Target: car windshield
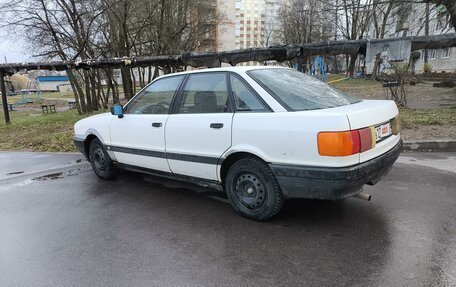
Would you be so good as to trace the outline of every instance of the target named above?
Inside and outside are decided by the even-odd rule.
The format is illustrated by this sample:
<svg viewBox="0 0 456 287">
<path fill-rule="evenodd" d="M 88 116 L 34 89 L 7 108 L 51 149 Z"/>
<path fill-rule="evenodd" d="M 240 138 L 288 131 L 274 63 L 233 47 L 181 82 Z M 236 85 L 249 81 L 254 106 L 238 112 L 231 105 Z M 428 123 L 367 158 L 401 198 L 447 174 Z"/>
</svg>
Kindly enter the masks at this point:
<svg viewBox="0 0 456 287">
<path fill-rule="evenodd" d="M 247 72 L 254 80 L 270 93 L 273 97 L 289 111 L 295 111 L 312 110 L 337 107 L 351 104 L 359 102 L 360 100 L 345 94 L 333 88 L 321 81 L 298 71 L 286 68 L 277 68 L 271 69 L 266 68 L 252 70 Z"/>
</svg>

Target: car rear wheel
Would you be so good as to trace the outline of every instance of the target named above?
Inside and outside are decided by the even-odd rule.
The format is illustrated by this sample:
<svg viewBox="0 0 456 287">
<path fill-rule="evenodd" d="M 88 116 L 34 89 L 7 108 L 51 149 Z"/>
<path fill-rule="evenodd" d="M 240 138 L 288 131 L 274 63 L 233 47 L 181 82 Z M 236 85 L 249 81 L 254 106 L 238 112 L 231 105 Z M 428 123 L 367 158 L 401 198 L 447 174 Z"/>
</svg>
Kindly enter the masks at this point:
<svg viewBox="0 0 456 287">
<path fill-rule="evenodd" d="M 236 162 L 230 167 L 225 180 L 225 189 L 228 197 L 232 205 L 236 212 L 245 217 L 251 219 L 261 221 L 265 220 L 273 216 L 281 210 L 284 202 L 284 198 L 278 182 L 273 173 L 267 164 L 261 160 L 256 158 L 245 158 Z"/>
<path fill-rule="evenodd" d="M 101 178 L 110 180 L 115 178 L 117 174 L 117 170 L 113 163 L 113 162 L 107 153 L 99 139 L 95 139 L 90 143 L 89 154 L 89 158 L 93 169 L 96 175 Z"/>
</svg>

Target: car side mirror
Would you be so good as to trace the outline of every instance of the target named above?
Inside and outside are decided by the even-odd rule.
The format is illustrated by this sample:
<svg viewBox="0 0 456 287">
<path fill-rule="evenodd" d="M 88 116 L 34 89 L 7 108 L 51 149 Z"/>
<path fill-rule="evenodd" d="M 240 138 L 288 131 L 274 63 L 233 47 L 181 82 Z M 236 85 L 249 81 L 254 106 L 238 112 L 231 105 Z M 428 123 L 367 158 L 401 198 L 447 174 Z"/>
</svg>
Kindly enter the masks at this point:
<svg viewBox="0 0 456 287">
<path fill-rule="evenodd" d="M 111 114 L 113 115 L 117 115 L 118 117 L 119 118 L 123 118 L 124 115 L 123 108 L 121 105 L 115 105 L 111 107 Z"/>
</svg>

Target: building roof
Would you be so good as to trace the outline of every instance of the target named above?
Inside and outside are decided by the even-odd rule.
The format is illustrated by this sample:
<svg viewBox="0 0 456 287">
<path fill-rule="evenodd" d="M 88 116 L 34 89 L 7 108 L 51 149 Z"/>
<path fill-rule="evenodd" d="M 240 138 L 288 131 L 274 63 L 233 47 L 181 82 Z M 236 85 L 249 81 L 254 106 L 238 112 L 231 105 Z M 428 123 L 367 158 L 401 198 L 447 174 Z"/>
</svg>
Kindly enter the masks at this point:
<svg viewBox="0 0 456 287">
<path fill-rule="evenodd" d="M 69 81 L 69 78 L 66 76 L 39 76 L 35 79 L 39 82 L 65 82 Z"/>
</svg>

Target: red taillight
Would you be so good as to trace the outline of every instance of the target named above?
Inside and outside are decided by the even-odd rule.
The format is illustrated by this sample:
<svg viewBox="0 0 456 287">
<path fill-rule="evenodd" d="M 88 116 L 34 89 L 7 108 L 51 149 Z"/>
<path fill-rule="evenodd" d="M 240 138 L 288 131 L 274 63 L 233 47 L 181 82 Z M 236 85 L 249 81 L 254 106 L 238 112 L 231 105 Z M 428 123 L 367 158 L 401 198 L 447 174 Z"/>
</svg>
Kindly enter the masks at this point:
<svg viewBox="0 0 456 287">
<path fill-rule="evenodd" d="M 375 144 L 375 140 L 373 136 L 374 135 L 374 131 L 373 128 L 366 128 L 358 130 L 360 138 L 361 145 L 360 148 L 360 152 L 363 152 L 372 149 Z"/>
<path fill-rule="evenodd" d="M 360 134 L 359 133 L 356 129 L 355 131 L 350 131 L 353 143 L 352 154 L 354 154 L 359 153 L 361 146 Z"/>
<path fill-rule="evenodd" d="M 320 132 L 318 135 L 318 146 L 319 154 L 325 156 L 346 156 L 355 154 L 366 151 L 373 148 L 375 146 L 374 131 L 375 130 L 371 127 L 358 130 L 337 132 Z"/>
</svg>

